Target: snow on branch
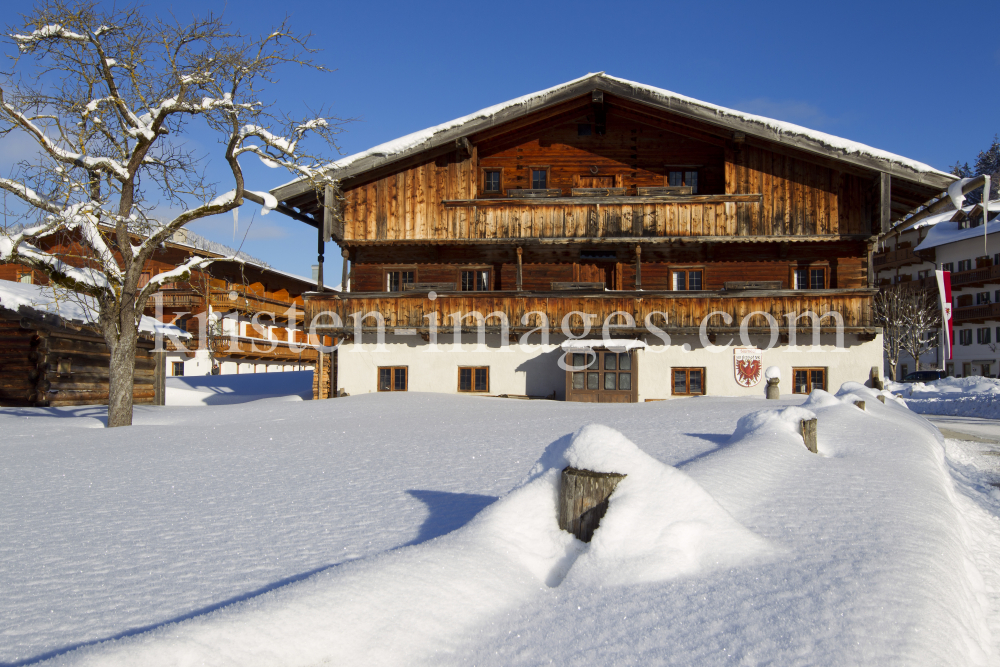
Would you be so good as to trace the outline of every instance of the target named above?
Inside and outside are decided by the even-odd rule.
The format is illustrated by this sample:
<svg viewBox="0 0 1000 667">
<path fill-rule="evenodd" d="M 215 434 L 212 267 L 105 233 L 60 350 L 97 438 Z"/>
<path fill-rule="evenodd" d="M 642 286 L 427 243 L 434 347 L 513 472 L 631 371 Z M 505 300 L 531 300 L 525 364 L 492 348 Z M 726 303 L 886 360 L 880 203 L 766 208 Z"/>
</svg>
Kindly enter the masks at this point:
<svg viewBox="0 0 1000 667">
<path fill-rule="evenodd" d="M 68 41 L 86 43 L 90 41 L 89 37 L 69 31 L 58 24 L 51 24 L 38 29 L 27 35 L 23 35 L 17 34 L 11 35 L 22 51 L 28 51 L 33 48 L 37 44 L 47 39 L 60 39 Z M 106 26 L 102 26 L 101 30 L 111 30 Z"/>
<path fill-rule="evenodd" d="M 105 274 L 97 269 L 74 267 L 51 254 L 43 251 L 22 239 L 16 240 L 0 236 L 0 262 L 19 263 L 44 272 L 62 286 L 96 296 L 102 293 L 113 292 L 112 287 Z"/>
<path fill-rule="evenodd" d="M 152 277 L 139 294 L 137 300 L 138 304 L 144 304 L 148 297 L 161 289 L 163 285 L 175 282 L 181 282 L 189 280 L 193 271 L 200 270 L 217 261 L 232 261 L 245 265 L 245 261 L 233 254 L 233 256 L 217 258 L 193 257 L 170 271 L 164 272 Z M 141 314 L 141 309 L 137 309 L 137 316 Z"/>
<path fill-rule="evenodd" d="M 15 195 L 27 203 L 39 209 L 55 214 L 62 213 L 59 206 L 44 199 L 33 190 L 25 185 L 16 181 L 4 178 L 0 178 L 0 188 Z"/>
</svg>

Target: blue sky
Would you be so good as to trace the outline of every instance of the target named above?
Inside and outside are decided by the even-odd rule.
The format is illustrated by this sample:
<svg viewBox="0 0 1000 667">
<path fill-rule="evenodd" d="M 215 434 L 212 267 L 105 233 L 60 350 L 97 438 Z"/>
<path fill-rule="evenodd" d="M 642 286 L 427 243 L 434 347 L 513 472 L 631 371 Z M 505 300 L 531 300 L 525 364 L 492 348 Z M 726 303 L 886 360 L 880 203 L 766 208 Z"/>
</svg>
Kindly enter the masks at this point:
<svg viewBox="0 0 1000 667">
<path fill-rule="evenodd" d="M 163 5 L 178 17 L 210 11 L 222 12 L 239 30 L 263 33 L 289 13 L 294 29 L 313 32 L 320 61 L 337 71 L 327 74 L 289 68 L 263 98 L 296 115 L 324 105 L 343 118 L 354 118 L 339 139 L 343 156 L 487 106 L 597 71 L 661 87 L 702 100 L 805 125 L 948 169 L 957 159 L 971 162 L 1000 130 L 997 77 L 1000 73 L 1000 42 L 985 29 L 998 20 L 996 2 L 715 2 L 642 3 L 632 2 L 482 2 L 280 3 L 252 0 L 230 5 L 214 0 L 183 1 Z M 307 276 L 315 259 L 315 231 L 274 212 L 263 218 L 251 203 L 240 212 L 240 241 L 250 219 L 254 219 L 242 248 L 281 269 Z M 267 190 L 289 179 L 284 174 L 247 159 L 248 187 Z M 233 219 L 198 222 L 191 228 L 212 239 L 233 245 Z M 339 251 L 328 245 L 327 277 L 339 281 Z M 217 159 L 208 171 L 224 176 Z"/>
</svg>

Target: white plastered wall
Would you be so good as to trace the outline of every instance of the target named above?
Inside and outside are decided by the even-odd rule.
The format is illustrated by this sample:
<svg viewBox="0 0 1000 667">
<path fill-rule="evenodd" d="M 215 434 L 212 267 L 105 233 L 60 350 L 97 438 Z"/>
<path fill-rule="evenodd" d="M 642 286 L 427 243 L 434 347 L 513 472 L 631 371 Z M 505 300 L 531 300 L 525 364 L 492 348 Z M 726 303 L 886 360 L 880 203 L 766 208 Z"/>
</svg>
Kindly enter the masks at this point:
<svg viewBox="0 0 1000 667">
<path fill-rule="evenodd" d="M 343 343 L 338 350 L 338 387 L 352 395 L 377 392 L 378 367 L 405 366 L 408 370 L 408 391 L 458 393 L 458 368 L 462 366 L 489 366 L 490 379 L 489 394 L 548 396 L 554 391 L 558 400 L 565 399 L 565 373 L 557 363 L 563 352 L 559 345 L 566 337 L 551 336 L 548 345 L 542 345 L 536 335 L 530 344 L 501 348 L 499 335 L 486 335 L 486 346 L 478 348 L 475 335 L 464 336 L 458 350 L 449 336 L 440 336 L 435 351 L 421 337 L 386 334 L 384 345 L 379 349 L 374 335 L 365 335 L 363 344 Z M 697 336 L 674 337 L 668 347 L 654 336 L 645 336 L 650 348 L 637 351 L 639 400 L 670 398 L 670 370 L 675 367 L 705 367 L 707 395 L 728 396 L 761 396 L 764 391 L 765 381 L 752 388 L 743 388 L 735 382 L 733 349 L 740 344 L 738 335 L 734 337 L 734 345 L 723 347 L 729 336 L 720 336 L 714 349 L 703 347 Z M 827 388 L 835 391 L 846 381 L 866 382 L 872 367 L 882 368 L 882 335 L 870 341 L 859 341 L 857 335 L 845 334 L 843 348 L 837 348 L 834 334 L 820 336 L 820 345 L 813 348 L 811 335 L 800 334 L 798 346 L 779 345 L 763 352 L 763 367 L 778 366 L 781 371 L 780 393 L 792 393 L 792 369 L 798 367 L 827 367 Z M 769 343 L 766 336 L 750 336 L 750 343 L 763 348 Z"/>
</svg>

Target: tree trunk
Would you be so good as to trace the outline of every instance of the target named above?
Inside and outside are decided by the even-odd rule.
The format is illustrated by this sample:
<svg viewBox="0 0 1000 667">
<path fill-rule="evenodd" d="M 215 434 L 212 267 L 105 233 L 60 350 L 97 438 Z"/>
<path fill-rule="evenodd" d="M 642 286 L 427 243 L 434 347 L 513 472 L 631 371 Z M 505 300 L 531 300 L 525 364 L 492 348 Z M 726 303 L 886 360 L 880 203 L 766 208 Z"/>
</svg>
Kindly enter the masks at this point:
<svg viewBox="0 0 1000 667">
<path fill-rule="evenodd" d="M 135 355 L 137 336 L 136 332 L 123 332 L 122 336 L 114 345 L 110 345 L 108 421 L 108 427 L 127 426 L 132 425 Z"/>
</svg>

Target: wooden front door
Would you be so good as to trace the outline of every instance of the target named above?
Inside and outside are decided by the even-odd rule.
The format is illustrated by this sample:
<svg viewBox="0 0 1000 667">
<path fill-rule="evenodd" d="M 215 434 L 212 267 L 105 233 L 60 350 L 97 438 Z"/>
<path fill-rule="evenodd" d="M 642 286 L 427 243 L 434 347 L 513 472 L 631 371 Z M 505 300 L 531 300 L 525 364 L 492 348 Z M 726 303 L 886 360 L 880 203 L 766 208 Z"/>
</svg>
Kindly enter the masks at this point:
<svg viewBox="0 0 1000 667">
<path fill-rule="evenodd" d="M 566 400 L 578 402 L 619 402 L 624 403 L 637 402 L 637 356 L 634 350 L 620 353 L 603 349 L 596 349 L 591 352 L 573 352 L 566 355 L 566 363 L 571 369 L 567 371 Z"/>
</svg>

